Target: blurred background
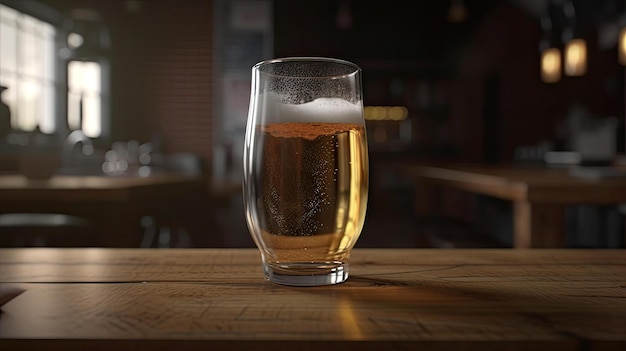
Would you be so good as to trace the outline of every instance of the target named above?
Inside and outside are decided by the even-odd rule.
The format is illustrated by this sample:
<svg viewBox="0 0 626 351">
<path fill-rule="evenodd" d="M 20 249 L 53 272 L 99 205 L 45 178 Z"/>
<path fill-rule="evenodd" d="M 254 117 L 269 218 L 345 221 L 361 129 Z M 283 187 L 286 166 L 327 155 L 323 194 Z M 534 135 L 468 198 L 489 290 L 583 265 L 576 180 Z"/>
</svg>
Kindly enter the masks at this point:
<svg viewBox="0 0 626 351">
<path fill-rule="evenodd" d="M 240 190 L 242 145 L 250 90 L 250 67 L 260 60 L 289 56 L 328 56 L 356 62 L 363 70 L 364 98 L 370 149 L 371 194 L 365 228 L 357 246 L 400 247 L 433 246 L 422 235 L 413 214 L 414 191 L 411 183 L 393 171 L 398 164 L 454 161 L 492 163 L 538 161 L 546 150 L 568 150 L 573 123 L 604 124 L 618 154 L 624 153 L 624 63 L 622 30 L 626 25 L 624 0 L 434 0 L 430 1 L 316 0 L 0 0 L 0 79 L 2 103 L 0 121 L 0 172 L 39 178 L 47 161 L 60 157 L 51 174 L 151 177 L 155 169 L 172 169 L 200 176 L 205 186 L 178 209 L 185 214 L 185 238 L 167 245 L 253 247 L 246 227 Z M 466 193 L 445 192 L 440 204 L 446 212 L 471 223 L 488 211 L 490 220 L 481 228 L 505 246 L 510 244 L 510 209 L 507 204 L 479 199 Z M 622 213 L 615 209 L 578 208 L 573 215 L 590 227 L 623 234 Z M 134 224 L 142 236 L 153 227 L 148 216 Z M 0 213 L 12 211 L 11 203 L 0 206 Z M 94 200 L 93 211 L 107 211 Z M 592 241 L 580 246 L 596 246 Z"/>
</svg>

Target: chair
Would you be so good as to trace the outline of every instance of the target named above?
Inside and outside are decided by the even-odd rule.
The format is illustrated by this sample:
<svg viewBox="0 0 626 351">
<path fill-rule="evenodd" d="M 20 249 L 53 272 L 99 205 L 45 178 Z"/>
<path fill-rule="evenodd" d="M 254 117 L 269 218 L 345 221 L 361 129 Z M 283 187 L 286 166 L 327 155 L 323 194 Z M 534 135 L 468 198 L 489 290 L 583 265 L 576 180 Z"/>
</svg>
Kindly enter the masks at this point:
<svg viewBox="0 0 626 351">
<path fill-rule="evenodd" d="M 202 239 L 194 235 L 194 228 L 188 228 L 188 223 L 202 219 L 209 219 L 210 215 L 210 207 L 208 199 L 209 195 L 208 192 L 205 194 L 195 194 L 184 204 L 187 206 L 193 203 L 200 211 L 179 211 L 158 217 L 146 216 L 141 219 L 141 224 L 143 233 L 140 247 L 147 248 L 190 247 L 201 245 Z M 192 153 L 174 153 L 166 156 L 163 161 L 163 166 L 166 171 L 179 173 L 194 176 L 202 176 L 205 172 L 205 165 L 202 158 Z"/>
</svg>

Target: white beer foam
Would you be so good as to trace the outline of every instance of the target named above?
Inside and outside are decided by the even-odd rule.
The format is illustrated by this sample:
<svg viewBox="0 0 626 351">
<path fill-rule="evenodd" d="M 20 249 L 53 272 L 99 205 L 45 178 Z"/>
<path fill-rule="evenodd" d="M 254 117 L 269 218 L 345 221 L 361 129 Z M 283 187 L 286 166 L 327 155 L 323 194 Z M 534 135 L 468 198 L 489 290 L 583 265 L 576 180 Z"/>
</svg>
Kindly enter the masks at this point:
<svg viewBox="0 0 626 351">
<path fill-rule="evenodd" d="M 304 122 L 350 123 L 359 124 L 363 124 L 362 110 L 360 104 L 354 104 L 339 98 L 319 98 L 310 102 L 299 104 L 283 104 L 272 96 L 265 100 L 266 105 L 265 111 L 266 123 Z"/>
</svg>

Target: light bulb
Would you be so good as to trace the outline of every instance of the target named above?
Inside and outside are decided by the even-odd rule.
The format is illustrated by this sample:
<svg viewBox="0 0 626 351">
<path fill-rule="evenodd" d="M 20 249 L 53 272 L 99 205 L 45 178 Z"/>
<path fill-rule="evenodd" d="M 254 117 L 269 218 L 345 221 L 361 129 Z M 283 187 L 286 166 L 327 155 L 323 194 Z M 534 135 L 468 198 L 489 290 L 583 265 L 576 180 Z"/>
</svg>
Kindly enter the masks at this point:
<svg viewBox="0 0 626 351">
<path fill-rule="evenodd" d="M 564 70 L 566 75 L 571 76 L 580 76 L 585 74 L 587 69 L 587 54 L 586 43 L 584 39 L 571 39 L 567 44 L 565 48 L 565 59 Z"/>
<path fill-rule="evenodd" d="M 559 48 L 548 48 L 543 51 L 541 57 L 541 78 L 543 82 L 550 83 L 554 83 L 559 81 L 561 77 L 561 54 Z"/>
</svg>

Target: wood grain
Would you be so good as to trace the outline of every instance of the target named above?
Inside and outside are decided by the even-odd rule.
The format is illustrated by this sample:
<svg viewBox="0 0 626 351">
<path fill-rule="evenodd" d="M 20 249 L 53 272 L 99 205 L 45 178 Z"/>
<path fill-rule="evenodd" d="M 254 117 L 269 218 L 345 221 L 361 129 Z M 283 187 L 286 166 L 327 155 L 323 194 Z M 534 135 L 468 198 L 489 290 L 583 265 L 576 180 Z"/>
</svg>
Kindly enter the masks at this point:
<svg viewBox="0 0 626 351">
<path fill-rule="evenodd" d="M 138 250 L 134 249 L 0 249 L 0 283 L 8 283 L 28 290 L 3 307 L 0 317 L 0 349 L 47 349 L 243 349 L 279 350 L 286 349 L 383 349 L 413 350 L 420 347 L 434 350 L 549 349 L 553 350 L 616 349 L 626 346 L 626 252 L 619 250 L 434 250 L 414 249 L 358 249 L 353 252 L 350 278 L 346 283 L 336 286 L 305 288 L 284 287 L 263 281 L 258 250 L 252 249 Z"/>
</svg>

